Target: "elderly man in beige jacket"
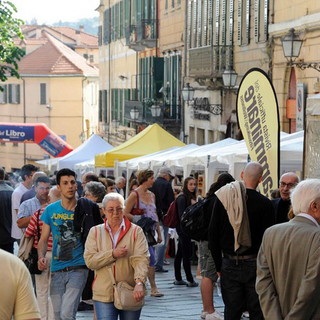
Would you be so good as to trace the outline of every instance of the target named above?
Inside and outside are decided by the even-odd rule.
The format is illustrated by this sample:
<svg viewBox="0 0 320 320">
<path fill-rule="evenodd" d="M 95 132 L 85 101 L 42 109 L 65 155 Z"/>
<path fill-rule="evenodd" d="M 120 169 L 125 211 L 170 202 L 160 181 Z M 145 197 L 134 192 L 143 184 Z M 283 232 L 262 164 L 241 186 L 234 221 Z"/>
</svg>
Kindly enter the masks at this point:
<svg viewBox="0 0 320 320">
<path fill-rule="evenodd" d="M 320 230 L 319 226 L 320 218 L 320 179 L 311 179 L 300 182 L 291 194 L 291 200 L 295 217 L 289 222 L 276 225 L 266 230 L 258 256 L 257 263 L 257 275 L 256 288 L 265 320 L 293 319 L 302 320 L 315 319 L 320 319 Z"/>
</svg>

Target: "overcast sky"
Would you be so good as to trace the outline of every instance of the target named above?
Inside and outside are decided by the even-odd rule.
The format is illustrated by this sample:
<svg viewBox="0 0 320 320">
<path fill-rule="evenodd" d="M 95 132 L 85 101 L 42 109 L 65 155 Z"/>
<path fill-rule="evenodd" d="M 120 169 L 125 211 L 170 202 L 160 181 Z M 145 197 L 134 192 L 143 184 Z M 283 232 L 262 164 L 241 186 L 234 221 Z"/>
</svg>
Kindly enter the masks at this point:
<svg viewBox="0 0 320 320">
<path fill-rule="evenodd" d="M 90 18 L 98 16 L 98 12 L 94 10 L 99 6 L 100 0 L 11 0 L 12 4 L 13 2 L 17 8 L 18 12 L 15 16 L 25 21 L 30 22 L 32 18 L 36 18 L 38 24 L 50 24 L 54 22 L 64 21 L 73 22 L 79 19 L 84 18 Z"/>
</svg>

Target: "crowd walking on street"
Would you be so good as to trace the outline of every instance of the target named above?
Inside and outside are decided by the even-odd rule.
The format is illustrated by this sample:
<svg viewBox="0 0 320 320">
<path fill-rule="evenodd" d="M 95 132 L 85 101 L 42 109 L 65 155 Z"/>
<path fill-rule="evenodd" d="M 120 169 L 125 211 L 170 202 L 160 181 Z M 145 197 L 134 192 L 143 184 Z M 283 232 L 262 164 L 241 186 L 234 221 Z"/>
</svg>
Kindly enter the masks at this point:
<svg viewBox="0 0 320 320">
<path fill-rule="evenodd" d="M 286 172 L 280 177 L 278 195 L 271 200 L 261 194 L 259 188 L 263 175 L 263 167 L 257 162 L 249 162 L 241 173 L 240 180 L 236 180 L 228 173 L 221 173 L 205 195 L 199 192 L 198 174 L 194 173 L 182 180 L 168 167 L 163 166 L 156 173 L 149 169 L 137 171 L 130 177 L 108 177 L 89 172 L 80 177 L 71 169 L 64 168 L 49 176 L 30 163 L 21 168 L 19 181 L 10 180 L 4 169 L 0 167 L 0 251 L 1 267 L 0 280 L 4 287 L 0 294 L 0 319 L 72 320 L 76 319 L 119 320 L 147 319 L 149 315 L 157 319 L 172 319 L 235 320 L 320 319 L 320 270 L 318 257 L 320 248 L 320 179 L 300 180 L 295 172 Z M 190 223 L 193 230 L 204 230 L 199 238 L 190 232 Z M 175 221 L 174 229 L 168 222 L 169 213 Z M 17 258 L 14 249 L 20 246 Z M 190 220 L 186 226 L 186 211 Z"/>
</svg>

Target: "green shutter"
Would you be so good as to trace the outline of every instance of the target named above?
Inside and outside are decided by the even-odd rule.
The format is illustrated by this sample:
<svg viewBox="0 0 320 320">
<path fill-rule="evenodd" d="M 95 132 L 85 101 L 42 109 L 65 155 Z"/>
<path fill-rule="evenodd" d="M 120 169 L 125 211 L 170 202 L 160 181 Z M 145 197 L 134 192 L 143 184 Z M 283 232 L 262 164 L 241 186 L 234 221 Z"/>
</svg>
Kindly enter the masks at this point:
<svg viewBox="0 0 320 320">
<path fill-rule="evenodd" d="M 103 39 L 103 43 L 106 44 L 110 43 L 110 9 L 106 9 L 104 12 L 104 18 Z"/>
<path fill-rule="evenodd" d="M 103 105 L 103 113 L 104 117 L 103 119 L 105 123 L 108 123 L 108 92 L 107 90 L 103 90 L 102 96 L 103 100 L 102 107 Z"/>
<path fill-rule="evenodd" d="M 6 104 L 8 102 L 7 99 L 7 85 L 1 85 L 0 88 L 1 86 L 2 90 L 0 90 L 0 104 Z"/>
<path fill-rule="evenodd" d="M 8 92 L 9 90 L 9 101 L 7 102 L 12 103 L 12 86 L 14 85 L 10 84 L 9 85 L 8 90 L 9 88 Z"/>
<path fill-rule="evenodd" d="M 99 90 L 99 94 L 98 109 L 98 121 L 101 122 L 102 122 L 103 113 L 102 104 L 102 99 L 103 97 L 102 90 Z"/>
<path fill-rule="evenodd" d="M 17 84 L 16 87 L 16 103 L 19 104 L 20 104 L 20 84 Z"/>
<path fill-rule="evenodd" d="M 46 88 L 46 83 L 40 83 L 40 104 L 43 105 L 47 104 Z"/>
</svg>

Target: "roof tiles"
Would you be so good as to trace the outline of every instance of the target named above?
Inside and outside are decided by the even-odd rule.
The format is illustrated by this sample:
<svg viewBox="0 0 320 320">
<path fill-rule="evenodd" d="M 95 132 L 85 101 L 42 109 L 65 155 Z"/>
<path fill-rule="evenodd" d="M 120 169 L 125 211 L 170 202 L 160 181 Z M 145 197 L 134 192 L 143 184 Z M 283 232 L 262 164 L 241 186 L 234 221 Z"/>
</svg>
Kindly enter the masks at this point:
<svg viewBox="0 0 320 320">
<path fill-rule="evenodd" d="M 46 35 L 49 41 L 39 48 L 22 58 L 19 64 L 19 72 L 21 75 L 34 74 L 50 74 L 54 75 L 61 74 L 82 74 L 86 76 L 98 76 L 98 68 L 88 64 L 84 58 L 61 42 L 50 35 Z"/>
</svg>

